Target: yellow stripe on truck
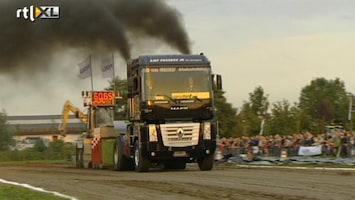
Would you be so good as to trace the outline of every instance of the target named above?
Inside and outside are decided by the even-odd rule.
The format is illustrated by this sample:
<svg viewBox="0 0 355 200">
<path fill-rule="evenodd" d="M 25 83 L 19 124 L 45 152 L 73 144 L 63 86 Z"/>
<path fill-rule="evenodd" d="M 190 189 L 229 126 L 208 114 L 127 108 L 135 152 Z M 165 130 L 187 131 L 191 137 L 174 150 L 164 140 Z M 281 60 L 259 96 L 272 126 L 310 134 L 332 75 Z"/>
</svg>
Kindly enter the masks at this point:
<svg viewBox="0 0 355 200">
<path fill-rule="evenodd" d="M 206 99 L 210 98 L 210 92 L 185 92 L 181 93 L 172 93 L 172 95 L 171 95 L 173 99 L 191 99 L 195 97 L 199 98 L 200 99 Z"/>
</svg>

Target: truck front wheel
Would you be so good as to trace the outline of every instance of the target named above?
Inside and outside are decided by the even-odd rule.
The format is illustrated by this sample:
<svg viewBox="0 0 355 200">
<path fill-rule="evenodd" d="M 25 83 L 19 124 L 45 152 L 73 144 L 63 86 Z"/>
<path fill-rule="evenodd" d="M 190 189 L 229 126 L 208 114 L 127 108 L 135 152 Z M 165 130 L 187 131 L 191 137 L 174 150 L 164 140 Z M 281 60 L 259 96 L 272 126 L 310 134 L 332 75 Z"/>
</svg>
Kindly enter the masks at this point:
<svg viewBox="0 0 355 200">
<path fill-rule="evenodd" d="M 134 154 L 134 160 L 135 170 L 138 172 L 147 172 L 149 169 L 151 164 L 149 160 L 142 155 L 142 150 L 139 146 L 139 142 L 138 141 L 135 143 Z"/>
<path fill-rule="evenodd" d="M 207 171 L 212 169 L 213 168 L 214 160 L 214 155 L 212 154 L 210 155 L 206 155 L 206 156 L 202 158 L 197 161 L 198 163 L 199 169 L 203 171 Z"/>
<path fill-rule="evenodd" d="M 123 151 L 124 145 L 119 137 L 116 141 L 114 148 L 113 157 L 114 166 L 114 170 L 119 171 L 126 170 L 130 170 L 134 167 L 131 167 L 132 165 L 130 161 L 130 159 L 123 155 Z"/>
</svg>

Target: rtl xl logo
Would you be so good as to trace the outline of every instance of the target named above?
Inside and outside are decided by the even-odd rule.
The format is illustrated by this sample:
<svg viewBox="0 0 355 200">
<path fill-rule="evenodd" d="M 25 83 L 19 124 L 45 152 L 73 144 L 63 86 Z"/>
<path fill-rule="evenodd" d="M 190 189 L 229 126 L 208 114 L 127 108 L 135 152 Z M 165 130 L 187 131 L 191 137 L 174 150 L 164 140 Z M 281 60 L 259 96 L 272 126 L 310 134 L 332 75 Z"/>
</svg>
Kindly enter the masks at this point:
<svg viewBox="0 0 355 200">
<path fill-rule="evenodd" d="M 32 6 L 17 9 L 16 14 L 16 16 L 18 19 L 22 17 L 23 18 L 26 20 L 30 19 L 32 22 L 39 18 L 42 19 L 59 19 L 60 17 L 60 11 L 59 6 L 36 6 L 30 5 Z"/>
</svg>

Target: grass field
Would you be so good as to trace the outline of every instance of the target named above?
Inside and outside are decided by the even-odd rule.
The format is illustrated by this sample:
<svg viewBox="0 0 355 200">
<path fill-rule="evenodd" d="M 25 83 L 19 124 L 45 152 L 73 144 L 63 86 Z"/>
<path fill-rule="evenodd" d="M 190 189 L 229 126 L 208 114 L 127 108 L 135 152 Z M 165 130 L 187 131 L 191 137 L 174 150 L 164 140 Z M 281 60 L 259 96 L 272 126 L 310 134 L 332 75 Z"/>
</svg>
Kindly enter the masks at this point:
<svg viewBox="0 0 355 200">
<path fill-rule="evenodd" d="M 45 193 L 43 192 L 35 191 L 25 188 L 18 186 L 14 186 L 0 183 L 0 199 L 3 200 L 35 200 L 33 199 L 40 200 L 63 200 L 64 198 L 59 197 L 55 196 L 52 194 Z"/>
</svg>

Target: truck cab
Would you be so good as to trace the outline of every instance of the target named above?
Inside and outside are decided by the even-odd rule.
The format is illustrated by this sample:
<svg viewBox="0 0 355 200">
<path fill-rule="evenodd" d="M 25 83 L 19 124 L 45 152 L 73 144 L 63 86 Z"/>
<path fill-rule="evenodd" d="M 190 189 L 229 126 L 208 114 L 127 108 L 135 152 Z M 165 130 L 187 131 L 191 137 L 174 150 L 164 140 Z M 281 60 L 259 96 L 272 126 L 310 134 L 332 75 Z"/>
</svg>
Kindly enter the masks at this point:
<svg viewBox="0 0 355 200">
<path fill-rule="evenodd" d="M 221 89 L 221 77 L 212 75 L 210 61 L 203 55 L 156 55 L 152 56 L 141 56 L 127 62 L 128 98 L 128 112 L 129 122 L 126 133 L 121 135 L 116 142 L 114 161 L 115 169 L 120 170 L 131 167 L 138 171 L 148 171 L 153 164 L 163 164 L 165 168 L 184 169 L 187 163 L 196 162 L 201 170 L 211 170 L 213 166 L 216 147 L 217 125 L 213 120 L 214 116 L 214 106 L 213 89 Z"/>
</svg>

